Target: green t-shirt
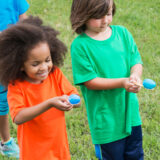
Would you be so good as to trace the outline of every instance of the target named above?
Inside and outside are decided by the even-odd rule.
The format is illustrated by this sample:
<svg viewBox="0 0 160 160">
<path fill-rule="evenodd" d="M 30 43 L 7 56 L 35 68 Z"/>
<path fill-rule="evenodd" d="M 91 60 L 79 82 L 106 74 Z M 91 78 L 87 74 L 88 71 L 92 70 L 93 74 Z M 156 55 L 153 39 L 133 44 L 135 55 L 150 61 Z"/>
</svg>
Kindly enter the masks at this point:
<svg viewBox="0 0 160 160">
<path fill-rule="evenodd" d="M 71 46 L 71 51 L 73 74 L 74 82 L 76 85 L 80 85 L 81 90 L 85 101 L 90 130 L 91 132 L 92 140 L 94 144 L 102 144 L 112 142 L 126 137 L 131 134 L 131 127 L 141 125 L 141 121 L 139 113 L 139 106 L 137 97 L 135 93 L 128 92 L 123 88 L 112 89 L 106 90 L 93 90 L 87 89 L 83 83 L 97 77 L 106 78 L 116 78 L 129 77 L 130 73 L 131 67 L 138 63 L 142 64 L 141 58 L 136 45 L 131 35 L 128 30 L 121 26 L 115 26 L 111 26 L 112 34 L 110 38 L 106 40 L 102 41 L 95 40 L 91 38 L 84 33 L 78 36 L 73 42 Z"/>
</svg>

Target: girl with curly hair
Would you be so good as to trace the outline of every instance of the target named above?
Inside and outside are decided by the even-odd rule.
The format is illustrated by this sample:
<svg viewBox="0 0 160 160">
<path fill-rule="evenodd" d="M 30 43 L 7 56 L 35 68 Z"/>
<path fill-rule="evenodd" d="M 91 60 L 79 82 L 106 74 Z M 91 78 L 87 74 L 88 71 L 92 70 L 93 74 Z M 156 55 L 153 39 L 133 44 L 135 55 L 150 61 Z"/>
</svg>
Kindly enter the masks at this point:
<svg viewBox="0 0 160 160">
<path fill-rule="evenodd" d="M 57 39 L 58 32 L 48 26 L 44 26 L 41 20 L 37 17 L 30 17 L 4 31 L 0 36 L 0 81 L 4 86 L 8 86 L 8 101 L 10 109 L 10 112 L 13 122 L 18 125 L 18 131 L 17 133 L 20 150 L 20 160 L 27 160 L 31 159 L 38 160 L 42 159 L 45 160 L 51 160 L 55 159 L 62 160 L 69 160 L 70 156 L 67 138 L 64 111 L 68 111 L 75 107 L 79 107 L 80 103 L 76 105 L 69 104 L 68 96 L 72 94 L 78 94 L 77 90 L 71 85 L 58 67 L 63 64 L 64 57 L 67 50 L 65 46 L 61 41 Z"/>
</svg>

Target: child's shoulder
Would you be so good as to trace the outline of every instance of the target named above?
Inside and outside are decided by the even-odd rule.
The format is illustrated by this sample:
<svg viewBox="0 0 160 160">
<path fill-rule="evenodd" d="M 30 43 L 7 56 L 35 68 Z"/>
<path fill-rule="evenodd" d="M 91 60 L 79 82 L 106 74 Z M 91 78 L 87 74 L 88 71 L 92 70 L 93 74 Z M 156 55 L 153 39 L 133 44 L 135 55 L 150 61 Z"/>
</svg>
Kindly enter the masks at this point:
<svg viewBox="0 0 160 160">
<path fill-rule="evenodd" d="M 83 34 L 78 35 L 72 42 L 71 46 L 78 45 L 82 45 L 85 41 L 87 39 L 87 35 L 86 37 L 85 33 L 81 33 Z"/>
<path fill-rule="evenodd" d="M 8 85 L 8 89 L 13 90 L 15 90 L 25 88 L 27 87 L 27 83 L 26 85 L 25 81 L 18 80 L 14 80 L 16 81 L 12 82 Z"/>
<path fill-rule="evenodd" d="M 62 75 L 63 73 L 61 69 L 59 67 L 55 66 L 54 66 L 53 70 L 49 75 L 49 77 L 56 77 L 56 78 Z"/>
<path fill-rule="evenodd" d="M 131 34 L 126 27 L 119 25 L 111 25 L 111 27 L 113 31 L 113 32 L 116 36 L 125 37 L 126 38 L 131 37 Z"/>
<path fill-rule="evenodd" d="M 53 72 L 50 73 L 52 74 L 57 74 L 62 73 L 61 69 L 57 66 L 54 66 L 53 71 Z"/>
<path fill-rule="evenodd" d="M 128 32 L 127 28 L 121 25 L 111 25 L 111 27 L 112 29 L 117 31 L 120 32 Z"/>
</svg>

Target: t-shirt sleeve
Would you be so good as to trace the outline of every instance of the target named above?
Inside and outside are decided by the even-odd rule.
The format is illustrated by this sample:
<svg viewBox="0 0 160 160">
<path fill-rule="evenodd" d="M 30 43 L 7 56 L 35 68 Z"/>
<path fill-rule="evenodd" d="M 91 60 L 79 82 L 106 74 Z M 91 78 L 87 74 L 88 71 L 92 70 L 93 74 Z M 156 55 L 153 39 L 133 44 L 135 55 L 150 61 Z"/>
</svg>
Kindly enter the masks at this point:
<svg viewBox="0 0 160 160">
<path fill-rule="evenodd" d="M 19 15 L 20 15 L 24 14 L 29 8 L 29 5 L 27 1 L 25 0 L 17 0 L 17 4 Z"/>
<path fill-rule="evenodd" d="M 72 44 L 71 47 L 71 52 L 72 64 L 72 68 L 73 74 L 74 84 L 79 85 L 83 84 L 84 82 L 88 81 L 97 77 L 97 75 L 94 69 L 93 68 L 93 67 L 88 56 L 87 55 L 86 51 L 83 50 L 79 44 Z"/>
<path fill-rule="evenodd" d="M 59 87 L 60 87 L 61 91 L 61 93 L 65 95 L 78 94 L 78 93 L 77 89 L 73 86 L 71 84 L 60 69 L 58 68 L 56 68 L 55 72 Z"/>
<path fill-rule="evenodd" d="M 10 84 L 9 83 L 8 90 L 7 98 L 8 102 L 10 111 L 10 114 L 13 121 L 15 117 L 19 111 L 20 111 L 25 107 L 24 102 L 23 94 L 18 86 Z"/>
<path fill-rule="evenodd" d="M 126 29 L 128 44 L 129 42 L 130 51 L 131 55 L 130 58 L 131 56 L 130 61 L 130 67 L 132 67 L 137 64 L 143 64 L 139 51 L 135 42 L 133 38 L 133 37 L 130 32 Z"/>
</svg>

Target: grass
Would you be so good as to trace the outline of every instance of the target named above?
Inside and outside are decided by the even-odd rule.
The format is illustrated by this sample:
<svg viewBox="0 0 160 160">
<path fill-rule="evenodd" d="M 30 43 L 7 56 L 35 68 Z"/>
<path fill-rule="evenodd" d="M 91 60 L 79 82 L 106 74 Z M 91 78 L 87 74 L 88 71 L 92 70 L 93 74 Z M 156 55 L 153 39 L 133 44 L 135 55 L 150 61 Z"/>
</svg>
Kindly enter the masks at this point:
<svg viewBox="0 0 160 160">
<path fill-rule="evenodd" d="M 159 16 L 160 5 L 159 0 L 140 0 L 115 0 L 117 7 L 117 12 L 114 17 L 113 24 L 123 25 L 131 32 L 136 42 L 142 57 L 144 65 L 143 79 L 148 78 L 155 80 L 158 86 L 153 90 L 142 89 L 138 95 L 140 104 L 140 110 L 143 123 L 143 144 L 145 155 L 145 160 L 160 160 L 160 126 L 159 128 L 160 120 L 160 89 L 159 85 L 160 75 L 160 49 L 159 45 L 160 25 L 160 14 Z M 29 14 L 40 16 L 44 21 L 45 23 L 50 25 L 56 29 L 60 31 L 59 38 L 66 44 L 68 48 L 68 53 L 64 65 L 62 69 L 67 78 L 73 83 L 73 79 L 72 75 L 70 53 L 70 45 L 72 41 L 76 35 L 73 35 L 70 25 L 69 19 L 71 3 L 71 0 L 28 0 L 30 5 Z M 91 140 L 85 107 L 84 102 L 82 97 L 82 104 L 81 108 L 77 109 L 71 111 L 66 113 L 66 119 L 68 135 L 72 160 L 95 160 L 94 147 Z M 15 137 L 16 135 L 16 127 L 10 120 L 11 130 L 11 135 Z M 0 159 L 8 159 L 0 156 Z"/>
</svg>

